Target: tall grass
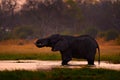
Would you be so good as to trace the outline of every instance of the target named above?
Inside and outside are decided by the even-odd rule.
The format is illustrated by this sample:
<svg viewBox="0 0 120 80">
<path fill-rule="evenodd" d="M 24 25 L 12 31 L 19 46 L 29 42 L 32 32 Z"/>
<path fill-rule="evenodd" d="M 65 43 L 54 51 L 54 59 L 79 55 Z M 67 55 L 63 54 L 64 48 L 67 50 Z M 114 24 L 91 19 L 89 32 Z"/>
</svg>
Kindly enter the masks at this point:
<svg viewBox="0 0 120 80">
<path fill-rule="evenodd" d="M 103 69 L 93 69 L 87 68 L 84 68 L 80 69 L 54 69 L 50 71 L 25 71 L 23 70 L 19 71 L 20 70 L 12 71 L 0 71 L 0 80 L 120 80 L 119 73 L 120 75 L 120 71 L 109 70 Z"/>
</svg>

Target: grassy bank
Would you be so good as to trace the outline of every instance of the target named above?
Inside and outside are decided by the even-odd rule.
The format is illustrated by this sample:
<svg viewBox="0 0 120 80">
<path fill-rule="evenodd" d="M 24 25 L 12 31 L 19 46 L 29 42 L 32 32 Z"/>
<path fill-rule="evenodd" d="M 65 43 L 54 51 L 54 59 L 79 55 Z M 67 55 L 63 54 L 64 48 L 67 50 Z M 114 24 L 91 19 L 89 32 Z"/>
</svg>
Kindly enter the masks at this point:
<svg viewBox="0 0 120 80">
<path fill-rule="evenodd" d="M 27 53 L 29 54 L 24 53 L 20 54 L 22 53 L 0 53 L 0 60 L 60 60 L 61 59 L 60 54 L 56 53 L 38 53 L 40 54 L 36 53 Z"/>
<path fill-rule="evenodd" d="M 0 80 L 115 80 L 113 79 L 117 80 L 120 80 L 119 73 L 120 75 L 120 71 L 109 70 L 101 69 L 93 69 L 83 68 L 81 69 L 54 69 L 50 71 L 23 71 L 25 70 L 17 71 L 4 71 L 0 72 Z"/>
<path fill-rule="evenodd" d="M 17 40 L 13 40 L 11 41 L 6 41 L 0 42 L 0 60 L 15 60 L 24 59 L 28 59 L 32 60 L 30 59 L 45 60 L 60 60 L 61 58 L 61 56 L 59 52 L 53 52 L 52 53 L 51 48 L 38 48 L 32 43 L 33 41 L 30 42 L 26 41 Z M 120 46 L 111 44 L 100 44 L 101 55 L 101 59 L 102 61 L 106 61 L 116 63 L 120 63 Z M 96 61 L 98 58 L 98 54 L 96 54 Z"/>
</svg>

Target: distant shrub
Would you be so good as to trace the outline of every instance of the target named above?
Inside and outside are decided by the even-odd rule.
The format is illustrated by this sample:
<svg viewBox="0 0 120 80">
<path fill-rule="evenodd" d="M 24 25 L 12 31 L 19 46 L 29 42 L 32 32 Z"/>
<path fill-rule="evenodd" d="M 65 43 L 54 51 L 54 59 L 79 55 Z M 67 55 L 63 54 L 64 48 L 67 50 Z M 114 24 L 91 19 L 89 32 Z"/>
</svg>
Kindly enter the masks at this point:
<svg viewBox="0 0 120 80">
<path fill-rule="evenodd" d="M 33 31 L 31 27 L 27 26 L 24 26 L 20 27 L 16 27 L 14 30 L 14 34 L 16 38 L 19 38 L 24 39 L 28 37 L 33 35 Z"/>
<path fill-rule="evenodd" d="M 105 35 L 105 40 L 107 41 L 111 40 L 115 40 L 119 35 L 119 33 L 115 30 L 108 30 Z"/>
<path fill-rule="evenodd" d="M 4 40 L 11 39 L 12 38 L 12 34 L 10 30 L 9 29 L 5 29 L 1 27 L 0 28 L 0 40 Z"/>
<path fill-rule="evenodd" d="M 102 31 L 98 33 L 98 37 L 103 38 L 105 37 L 105 32 L 102 32 Z"/>
<path fill-rule="evenodd" d="M 96 36 L 97 38 L 98 30 L 98 29 L 94 27 L 90 27 L 86 29 L 83 33 L 84 34 L 86 34 L 91 36 L 95 38 Z"/>
</svg>

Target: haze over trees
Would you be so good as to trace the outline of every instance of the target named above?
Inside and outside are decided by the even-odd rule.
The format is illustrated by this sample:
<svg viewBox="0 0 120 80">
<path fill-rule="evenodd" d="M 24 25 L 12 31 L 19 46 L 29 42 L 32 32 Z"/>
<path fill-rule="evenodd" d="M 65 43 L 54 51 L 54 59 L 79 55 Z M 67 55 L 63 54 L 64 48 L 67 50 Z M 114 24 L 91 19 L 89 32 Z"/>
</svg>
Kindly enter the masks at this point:
<svg viewBox="0 0 120 80">
<path fill-rule="evenodd" d="M 93 36 L 93 37 L 100 36 L 104 36 L 109 34 L 110 32 L 111 31 L 113 35 L 114 36 L 118 37 L 120 33 L 120 1 L 118 0 L 26 0 L 26 3 L 24 0 L 24 5 L 22 2 L 22 4 L 19 2 L 23 0 L 0 0 L 0 40 L 15 38 L 24 38 L 22 39 L 30 38 L 41 37 L 48 36 L 48 35 L 60 33 L 61 34 L 77 35 L 84 34 L 89 34 Z M 105 33 L 108 31 L 109 33 Z"/>
</svg>

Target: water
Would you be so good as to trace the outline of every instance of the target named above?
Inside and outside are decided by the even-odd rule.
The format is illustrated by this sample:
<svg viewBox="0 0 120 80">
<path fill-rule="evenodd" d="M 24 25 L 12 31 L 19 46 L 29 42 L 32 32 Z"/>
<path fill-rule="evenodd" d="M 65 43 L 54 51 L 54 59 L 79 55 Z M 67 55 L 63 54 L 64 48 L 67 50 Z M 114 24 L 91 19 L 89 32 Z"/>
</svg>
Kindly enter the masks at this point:
<svg viewBox="0 0 120 80">
<path fill-rule="evenodd" d="M 38 70 L 50 70 L 54 68 L 76 68 L 89 67 L 85 64 L 87 64 L 87 61 L 71 61 L 69 62 L 69 66 L 61 66 L 61 61 L 48 61 L 34 60 L 4 60 L 0 61 L 0 71 L 7 70 L 11 70 L 9 71 L 14 70 L 29 70 L 33 71 Z M 99 66 L 97 60 L 95 63 L 95 66 L 90 66 L 90 68 L 102 68 L 106 69 L 119 70 L 120 72 L 120 64 L 115 64 L 109 63 L 102 61 L 100 65 Z"/>
</svg>

